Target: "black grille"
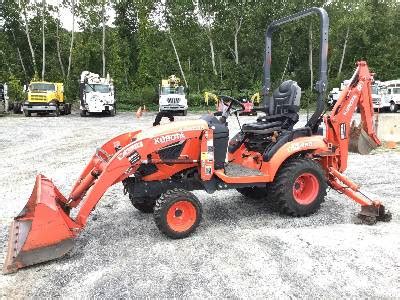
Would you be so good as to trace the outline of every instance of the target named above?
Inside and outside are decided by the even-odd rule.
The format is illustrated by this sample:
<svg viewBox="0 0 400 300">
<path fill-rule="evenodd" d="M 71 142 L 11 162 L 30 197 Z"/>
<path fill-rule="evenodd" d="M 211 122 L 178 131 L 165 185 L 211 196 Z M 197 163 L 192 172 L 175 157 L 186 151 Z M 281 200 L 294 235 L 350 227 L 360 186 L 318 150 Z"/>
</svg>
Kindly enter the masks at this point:
<svg viewBox="0 0 400 300">
<path fill-rule="evenodd" d="M 180 98 L 167 98 L 167 102 L 171 104 L 176 104 L 180 103 Z"/>
<path fill-rule="evenodd" d="M 158 153 L 161 159 L 177 159 L 180 155 L 183 149 L 186 142 L 186 141 L 182 142 L 179 142 L 168 146 L 159 150 Z"/>
</svg>

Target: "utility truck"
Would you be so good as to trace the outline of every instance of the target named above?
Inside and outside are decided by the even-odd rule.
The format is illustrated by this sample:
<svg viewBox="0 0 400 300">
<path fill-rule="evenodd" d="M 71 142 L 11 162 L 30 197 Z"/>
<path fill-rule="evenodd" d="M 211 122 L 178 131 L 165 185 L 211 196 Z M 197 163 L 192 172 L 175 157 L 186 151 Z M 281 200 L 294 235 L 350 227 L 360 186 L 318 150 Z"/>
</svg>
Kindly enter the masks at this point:
<svg viewBox="0 0 400 300">
<path fill-rule="evenodd" d="M 99 75 L 88 71 L 82 71 L 80 79 L 80 115 L 84 117 L 91 113 L 107 113 L 113 116 L 116 114 L 116 107 L 115 90 L 112 79 L 108 73 L 105 79 Z"/>
<path fill-rule="evenodd" d="M 177 115 L 182 114 L 180 115 L 186 116 L 188 107 L 187 98 L 185 92 L 185 87 L 180 84 L 180 79 L 174 75 L 170 75 L 167 79 L 163 79 L 159 88 L 159 111 L 161 112 L 163 111 L 173 115 Z"/>
<path fill-rule="evenodd" d="M 31 116 L 31 113 L 43 114 L 54 113 L 55 116 L 71 114 L 71 104 L 65 102 L 64 97 L 64 90 L 63 83 L 59 83 L 40 81 L 32 81 L 27 88 L 25 85 L 24 90 L 27 91 L 28 99 L 24 102 L 23 107 L 23 111 L 25 116 L 27 117 Z"/>
<path fill-rule="evenodd" d="M 375 109 L 377 105 L 381 109 L 387 110 L 392 113 L 396 112 L 399 108 L 400 104 L 400 80 L 390 80 L 392 81 L 381 82 L 380 85 L 380 93 L 381 97 L 379 102 L 374 101 L 374 107 Z"/>
<path fill-rule="evenodd" d="M 385 103 L 383 100 L 383 91 L 382 93 L 383 86 L 381 81 L 375 80 L 371 85 L 371 92 L 370 90 L 372 100 L 373 102 L 373 108 L 376 110 L 385 110 L 389 108 L 389 103 Z M 333 88 L 330 92 L 328 96 L 328 102 L 331 108 L 333 108 L 339 98 L 340 94 L 348 85 L 350 83 L 349 80 L 344 80 L 341 84 L 340 90 L 339 88 Z"/>
</svg>

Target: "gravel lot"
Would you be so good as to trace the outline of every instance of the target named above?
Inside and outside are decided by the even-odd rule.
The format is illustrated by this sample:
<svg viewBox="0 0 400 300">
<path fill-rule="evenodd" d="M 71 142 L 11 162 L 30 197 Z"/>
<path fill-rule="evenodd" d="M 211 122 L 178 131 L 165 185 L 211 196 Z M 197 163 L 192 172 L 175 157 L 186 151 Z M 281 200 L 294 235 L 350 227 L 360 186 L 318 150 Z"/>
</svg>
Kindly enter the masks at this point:
<svg viewBox="0 0 400 300">
<path fill-rule="evenodd" d="M 272 213 L 265 203 L 246 199 L 235 191 L 225 191 L 209 195 L 204 192 L 195 192 L 203 204 L 204 218 L 195 234 L 183 240 L 171 240 L 162 235 L 155 226 L 152 215 L 143 215 L 132 207 L 120 184 L 110 188 L 92 214 L 87 227 L 76 241 L 76 246 L 70 256 L 29 268 L 7 276 L 0 275 L 0 297 L 93 297 L 110 298 L 145 297 L 214 298 L 319 297 L 400 297 L 400 199 L 398 187 L 400 180 L 400 152 L 379 150 L 368 156 L 350 155 L 347 175 L 363 186 L 366 191 L 378 195 L 393 214 L 392 222 L 369 226 L 353 224 L 352 218 L 359 209 L 357 205 L 333 191 L 329 191 L 326 201 L 318 213 L 306 218 L 291 218 Z M 4 262 L 9 222 L 23 207 L 31 193 L 36 174 L 40 172 L 50 177 L 65 195 L 69 190 L 97 146 L 119 133 L 150 126 L 154 118 L 151 114 L 138 120 L 133 113 L 121 113 L 115 117 L 96 117 L 80 118 L 78 114 L 59 117 L 37 117 L 27 118 L 20 116 L 0 117 L 0 152 L 2 156 L 0 167 L 0 262 Z M 231 133 L 237 130 L 236 120 L 231 119 Z M 197 118 L 198 114 L 179 118 Z M 253 117 L 240 117 L 247 121 Z"/>
</svg>

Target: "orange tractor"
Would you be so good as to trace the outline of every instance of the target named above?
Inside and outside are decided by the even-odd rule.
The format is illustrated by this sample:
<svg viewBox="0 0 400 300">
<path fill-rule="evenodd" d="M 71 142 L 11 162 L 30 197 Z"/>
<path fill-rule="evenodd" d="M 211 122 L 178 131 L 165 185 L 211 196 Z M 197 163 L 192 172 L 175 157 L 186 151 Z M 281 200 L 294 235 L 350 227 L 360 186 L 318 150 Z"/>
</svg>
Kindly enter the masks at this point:
<svg viewBox="0 0 400 300">
<path fill-rule="evenodd" d="M 212 193 L 217 190 L 236 189 L 245 196 L 264 199 L 272 203 L 279 212 L 294 216 L 306 216 L 317 211 L 325 197 L 328 185 L 361 205 L 360 219 L 368 224 L 390 220 L 390 215 L 378 199 L 370 199 L 360 192 L 359 187 L 343 175 L 347 165 L 350 134 L 353 139 L 350 150 L 366 153 L 381 144 L 374 131 L 373 110 L 370 92 L 372 76 L 365 61 L 359 62 L 349 85 L 342 93 L 329 116 L 323 116 L 324 102 L 327 80 L 328 20 L 327 12 L 320 8 L 312 8 L 270 23 L 266 33 L 266 43 L 263 96 L 265 116 L 259 117 L 256 122 L 243 125 L 238 133 L 229 142 L 229 129 L 226 122 L 229 115 L 238 113 L 243 107 L 242 103 L 232 97 L 221 96 L 230 105 L 219 120 L 209 114 L 197 120 L 174 122 L 141 131 L 128 132 L 113 138 L 98 149 L 77 180 L 68 197 L 63 196 L 48 178 L 38 174 L 32 194 L 25 207 L 11 224 L 8 251 L 4 268 L 5 273 L 13 272 L 20 268 L 57 258 L 67 253 L 73 246 L 75 239 L 85 226 L 90 214 L 108 188 L 121 181 L 133 205 L 142 212 L 153 212 L 156 226 L 170 238 L 183 238 L 192 233 L 200 223 L 202 215 L 201 203 L 191 191 L 202 190 Z M 293 128 L 298 119 L 300 89 L 294 81 L 286 81 L 270 94 L 271 37 L 273 32 L 281 25 L 315 13 L 321 18 L 321 41 L 319 79 L 316 84 L 318 97 L 316 110 L 303 128 Z M 351 131 L 350 121 L 356 108 L 360 108 L 362 123 Z M 326 135 L 322 135 L 321 122 L 325 123 Z"/>
</svg>

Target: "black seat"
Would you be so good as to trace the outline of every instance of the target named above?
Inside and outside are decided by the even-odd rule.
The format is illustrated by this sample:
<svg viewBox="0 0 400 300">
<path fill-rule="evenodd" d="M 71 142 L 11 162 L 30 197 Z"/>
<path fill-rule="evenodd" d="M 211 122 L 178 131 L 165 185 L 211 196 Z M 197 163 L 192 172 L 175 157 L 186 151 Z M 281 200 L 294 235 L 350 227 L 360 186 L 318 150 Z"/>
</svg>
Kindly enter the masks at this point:
<svg viewBox="0 0 400 300">
<path fill-rule="evenodd" d="M 262 116 L 258 118 L 256 123 L 244 124 L 242 128 L 243 132 L 263 134 L 271 133 L 271 132 L 284 129 L 285 130 L 291 130 L 298 121 L 299 117 L 298 112 L 300 108 L 300 102 L 301 90 L 295 81 L 287 80 L 282 83 L 273 93 L 274 107 L 274 115 Z"/>
<path fill-rule="evenodd" d="M 274 107 L 274 114 L 281 114 L 286 113 L 290 111 L 297 113 L 300 107 L 300 102 L 301 90 L 295 81 L 291 80 L 287 80 L 282 83 L 273 93 Z"/>
</svg>

